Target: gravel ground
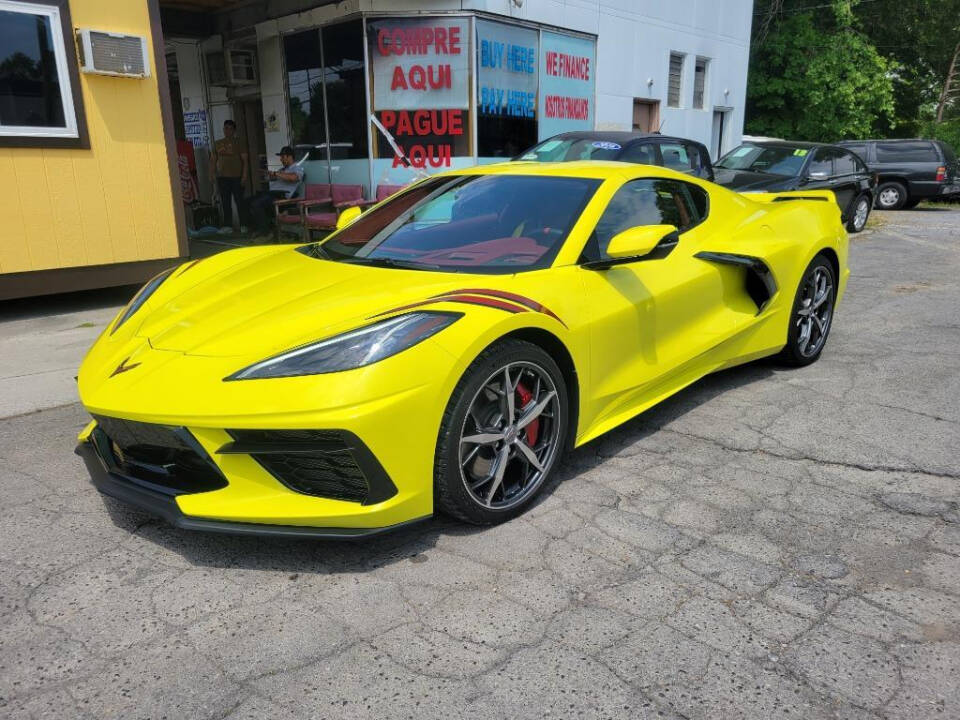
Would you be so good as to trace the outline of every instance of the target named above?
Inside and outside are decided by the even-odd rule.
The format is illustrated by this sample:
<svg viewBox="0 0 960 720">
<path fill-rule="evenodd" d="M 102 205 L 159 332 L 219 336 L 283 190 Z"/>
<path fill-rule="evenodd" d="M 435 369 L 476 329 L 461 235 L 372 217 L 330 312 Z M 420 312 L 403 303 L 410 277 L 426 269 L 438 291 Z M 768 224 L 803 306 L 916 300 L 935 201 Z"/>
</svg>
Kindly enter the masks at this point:
<svg viewBox="0 0 960 720">
<path fill-rule="evenodd" d="M 523 517 L 500 527 L 478 531 L 442 519 L 364 544 L 258 540 L 181 532 L 97 495 L 71 450 L 85 415 L 76 403 L 0 420 L 0 478 L 4 516 L 0 526 L 0 715 L 7 718 L 541 718 L 960 718 L 960 319 L 960 211 L 922 210 L 887 214 L 852 243 L 853 278 L 821 362 L 794 372 L 763 361 L 708 378 L 571 456 L 539 504 Z"/>
</svg>

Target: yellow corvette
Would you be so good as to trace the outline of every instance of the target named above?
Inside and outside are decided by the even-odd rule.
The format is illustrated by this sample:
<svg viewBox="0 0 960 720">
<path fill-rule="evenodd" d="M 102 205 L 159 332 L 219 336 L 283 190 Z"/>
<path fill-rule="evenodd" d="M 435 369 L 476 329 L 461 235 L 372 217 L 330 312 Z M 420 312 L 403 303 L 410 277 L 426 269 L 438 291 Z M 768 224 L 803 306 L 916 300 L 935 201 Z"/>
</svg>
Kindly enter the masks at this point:
<svg viewBox="0 0 960 720">
<path fill-rule="evenodd" d="M 78 377 L 80 398 L 93 418 L 77 445 L 98 490 L 158 515 L 179 527 L 238 533 L 352 537 L 373 534 L 443 512 L 478 525 L 499 522 L 520 513 L 546 484 L 565 449 L 583 444 L 713 371 L 776 353 L 788 364 L 807 365 L 821 354 L 848 277 L 847 240 L 837 205 L 828 191 L 745 196 L 663 168 L 615 163 L 507 164 L 449 172 L 424 180 L 354 219 L 321 243 L 243 248 L 182 265 L 151 280 L 106 329 L 83 361 Z"/>
</svg>

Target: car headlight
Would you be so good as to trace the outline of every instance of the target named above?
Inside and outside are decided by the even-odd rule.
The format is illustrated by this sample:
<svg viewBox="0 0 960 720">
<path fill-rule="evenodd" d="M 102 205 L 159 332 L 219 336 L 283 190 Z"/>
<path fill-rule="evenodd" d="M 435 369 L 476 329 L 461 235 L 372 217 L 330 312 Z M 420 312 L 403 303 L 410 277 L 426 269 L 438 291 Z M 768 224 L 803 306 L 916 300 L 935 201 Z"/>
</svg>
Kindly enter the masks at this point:
<svg viewBox="0 0 960 720">
<path fill-rule="evenodd" d="M 387 358 L 411 347 L 430 337 L 462 317 L 462 313 L 419 311 L 393 317 L 337 336 L 298 347 L 249 366 L 229 376 L 224 380 L 239 380 L 286 377 L 332 373 L 363 367 Z"/>
<path fill-rule="evenodd" d="M 164 271 L 157 275 L 143 286 L 126 306 L 113 326 L 110 332 L 111 335 L 133 315 L 143 305 L 162 283 L 177 267 L 174 267 Z"/>
</svg>

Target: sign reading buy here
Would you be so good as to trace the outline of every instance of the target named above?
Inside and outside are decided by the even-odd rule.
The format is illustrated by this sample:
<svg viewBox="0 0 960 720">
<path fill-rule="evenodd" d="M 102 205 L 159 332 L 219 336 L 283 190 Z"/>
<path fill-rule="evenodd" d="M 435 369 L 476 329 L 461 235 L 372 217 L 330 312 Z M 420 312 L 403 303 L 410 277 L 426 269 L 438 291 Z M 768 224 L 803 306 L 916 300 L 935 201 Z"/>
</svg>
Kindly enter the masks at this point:
<svg viewBox="0 0 960 720">
<path fill-rule="evenodd" d="M 414 167 L 450 167 L 452 157 L 469 153 L 467 130 L 469 41 L 467 20 L 437 17 L 420 19 L 409 18 L 379 19 L 368 24 L 368 35 L 373 76 L 373 109 L 379 121 L 393 136 Z M 378 142 L 381 158 L 393 152 L 381 137 Z M 394 157 L 393 167 L 403 164 L 399 157 Z"/>
</svg>

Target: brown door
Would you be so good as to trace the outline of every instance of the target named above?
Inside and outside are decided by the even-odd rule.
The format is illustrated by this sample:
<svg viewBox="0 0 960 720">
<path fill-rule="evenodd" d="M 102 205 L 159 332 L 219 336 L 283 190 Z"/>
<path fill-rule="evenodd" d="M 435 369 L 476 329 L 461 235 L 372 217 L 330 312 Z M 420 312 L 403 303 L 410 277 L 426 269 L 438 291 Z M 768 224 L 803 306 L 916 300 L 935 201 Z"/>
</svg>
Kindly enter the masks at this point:
<svg viewBox="0 0 960 720">
<path fill-rule="evenodd" d="M 659 128 L 659 101 L 651 100 L 635 99 L 633 110 L 633 130 L 641 132 L 656 132 Z"/>
<path fill-rule="evenodd" d="M 238 127 L 238 132 L 247 144 L 247 149 L 250 179 L 252 186 L 247 188 L 247 192 L 254 194 L 265 187 L 264 175 L 260 170 L 266 169 L 267 165 L 262 106 L 261 99 L 256 99 L 237 101 L 235 109 L 235 116 Z"/>
</svg>

